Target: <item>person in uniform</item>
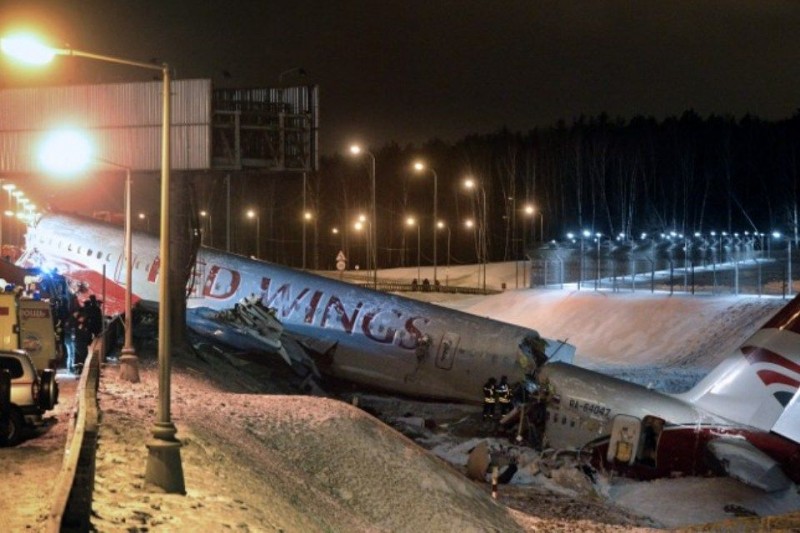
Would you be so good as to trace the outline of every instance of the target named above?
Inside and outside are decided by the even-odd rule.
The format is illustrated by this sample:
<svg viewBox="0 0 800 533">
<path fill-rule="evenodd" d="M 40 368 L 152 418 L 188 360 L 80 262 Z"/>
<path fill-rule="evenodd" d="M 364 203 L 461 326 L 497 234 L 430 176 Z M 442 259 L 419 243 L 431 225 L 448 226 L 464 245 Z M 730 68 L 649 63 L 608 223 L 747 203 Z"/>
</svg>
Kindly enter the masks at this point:
<svg viewBox="0 0 800 533">
<path fill-rule="evenodd" d="M 507 381 L 507 377 L 502 375 L 500 381 L 496 389 L 497 398 L 500 408 L 500 415 L 502 416 L 510 412 L 512 407 L 512 397 L 511 390 Z"/>
<path fill-rule="evenodd" d="M 494 377 L 490 377 L 484 385 L 483 390 L 484 397 L 483 404 L 483 419 L 485 420 L 493 418 L 495 412 L 496 398 L 496 392 L 495 388 L 496 384 L 496 380 Z"/>
</svg>

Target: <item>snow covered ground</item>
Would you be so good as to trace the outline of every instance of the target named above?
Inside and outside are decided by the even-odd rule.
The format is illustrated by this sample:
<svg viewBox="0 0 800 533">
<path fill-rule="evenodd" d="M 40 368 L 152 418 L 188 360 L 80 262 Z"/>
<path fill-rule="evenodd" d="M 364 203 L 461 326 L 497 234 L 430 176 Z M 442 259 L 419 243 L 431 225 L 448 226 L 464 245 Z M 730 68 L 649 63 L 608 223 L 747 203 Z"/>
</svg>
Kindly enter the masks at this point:
<svg viewBox="0 0 800 533">
<path fill-rule="evenodd" d="M 600 475 L 593 484 L 575 469 L 539 460 L 525 461 L 510 485 L 501 487 L 499 501 L 491 500 L 488 485 L 469 481 L 462 474 L 468 450 L 481 440 L 510 454 L 531 454 L 493 437 L 451 438 L 458 431 L 442 432 L 419 426 L 419 442 L 432 453 L 345 402 L 285 394 L 270 381 L 272 370 L 207 354 L 201 359 L 179 356 L 173 376 L 173 417 L 184 445 L 182 453 L 187 495 L 165 495 L 144 484 L 145 444 L 155 417 L 157 376 L 143 347 L 142 384 L 132 385 L 116 380 L 114 366 L 104 369 L 100 404 L 103 414 L 100 432 L 93 525 L 99 531 L 187 530 L 283 531 L 487 531 L 581 530 L 602 531 L 640 527 L 679 527 L 732 518 L 736 513 L 751 512 L 761 516 L 800 511 L 800 498 L 794 489 L 772 496 L 725 478 L 687 478 L 640 482 Z M 434 293 L 412 293 L 448 306 L 537 329 L 544 337 L 567 339 L 578 347 L 576 363 L 670 390 L 686 389 L 785 303 L 781 299 L 674 296 L 645 293 L 597 293 L 567 290 L 513 290 L 487 297 L 449 297 Z M 478 409 L 467 406 L 445 407 L 381 399 L 396 403 L 400 419 L 406 410 L 419 417 L 447 413 L 451 419 L 441 425 L 453 428 Z M 488 266 L 487 285 L 514 287 L 520 273 L 513 263 Z M 447 282 L 475 285 L 475 266 L 449 270 Z M 380 278 L 413 279 L 417 268 L 380 272 Z"/>
</svg>

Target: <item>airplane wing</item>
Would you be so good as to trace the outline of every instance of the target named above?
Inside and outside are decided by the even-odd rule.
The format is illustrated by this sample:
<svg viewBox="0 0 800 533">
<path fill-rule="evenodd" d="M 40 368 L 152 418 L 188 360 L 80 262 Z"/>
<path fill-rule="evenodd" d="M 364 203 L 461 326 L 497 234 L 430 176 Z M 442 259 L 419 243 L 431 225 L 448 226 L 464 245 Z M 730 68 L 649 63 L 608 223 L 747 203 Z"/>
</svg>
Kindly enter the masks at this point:
<svg viewBox="0 0 800 533">
<path fill-rule="evenodd" d="M 783 490 L 789 487 L 791 483 L 777 462 L 743 438 L 727 437 L 723 437 L 712 440 L 707 447 L 728 475 L 745 483 L 768 492 L 773 492 Z"/>
<path fill-rule="evenodd" d="M 314 361 L 298 343 L 296 339 L 285 336 L 283 326 L 269 309 L 262 304 L 258 298 L 245 298 L 235 305 L 233 309 L 220 311 L 204 307 L 187 309 L 187 324 L 195 333 L 239 350 L 264 353 L 268 355 L 278 355 L 300 375 L 306 375 L 310 372 L 319 377 L 319 372 Z"/>
</svg>

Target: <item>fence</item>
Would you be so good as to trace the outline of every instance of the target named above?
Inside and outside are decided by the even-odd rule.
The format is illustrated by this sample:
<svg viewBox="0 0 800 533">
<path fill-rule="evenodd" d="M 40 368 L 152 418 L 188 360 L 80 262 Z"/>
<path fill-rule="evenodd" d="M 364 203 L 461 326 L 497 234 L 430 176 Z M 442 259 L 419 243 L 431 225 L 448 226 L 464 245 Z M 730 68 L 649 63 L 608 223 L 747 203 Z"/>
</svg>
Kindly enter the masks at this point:
<svg viewBox="0 0 800 533">
<path fill-rule="evenodd" d="M 728 294 L 779 295 L 785 297 L 794 292 L 788 284 L 793 277 L 792 266 L 798 260 L 784 248 L 779 250 L 759 249 L 757 240 L 737 246 L 693 246 L 688 242 L 673 247 L 639 246 L 590 242 L 584 243 L 552 244 L 547 247 L 530 251 L 531 273 L 530 282 L 532 287 L 562 287 L 567 284 L 574 284 L 581 290 L 626 291 L 662 291 L 724 295 Z"/>
</svg>

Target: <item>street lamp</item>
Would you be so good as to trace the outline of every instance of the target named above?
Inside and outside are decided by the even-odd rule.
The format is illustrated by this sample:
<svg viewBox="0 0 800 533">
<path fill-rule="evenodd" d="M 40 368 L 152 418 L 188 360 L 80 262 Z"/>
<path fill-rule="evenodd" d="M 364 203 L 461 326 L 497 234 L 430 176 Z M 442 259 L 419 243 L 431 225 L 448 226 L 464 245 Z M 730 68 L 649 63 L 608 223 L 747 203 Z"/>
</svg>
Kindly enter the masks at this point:
<svg viewBox="0 0 800 533">
<path fill-rule="evenodd" d="M 260 259 L 260 217 L 258 212 L 252 209 L 250 209 L 246 212 L 246 216 L 251 219 L 255 219 L 256 225 L 256 257 Z"/>
<path fill-rule="evenodd" d="M 139 212 L 138 214 L 138 218 L 145 223 L 146 229 L 149 233 L 150 229 L 150 220 L 147 214 L 143 212 Z"/>
<path fill-rule="evenodd" d="M 6 210 L 11 210 L 11 205 L 12 197 L 11 195 L 13 190 L 16 189 L 16 184 L 7 183 L 3 185 L 2 184 L 2 188 L 7 191 L 8 195 Z M 2 246 L 2 235 L 0 232 L 0 250 Z M 11 230 L 7 233 L 11 234 Z M 13 231 L 13 226 L 12 229 Z"/>
<path fill-rule="evenodd" d="M 371 183 L 371 225 L 369 239 L 373 242 L 372 251 L 373 283 L 373 289 L 377 290 L 377 252 L 376 227 L 377 223 L 376 208 L 376 160 L 375 156 L 372 152 L 363 149 L 360 145 L 355 144 L 350 147 L 351 154 L 358 156 L 362 153 L 370 157 L 371 161 L 370 173 Z"/>
<path fill-rule="evenodd" d="M 65 48 L 52 48 L 39 43 L 31 35 L 18 35 L 0 40 L 0 48 L 5 53 L 23 61 L 39 65 L 50 62 L 56 55 L 72 56 L 159 71 L 162 76 L 161 186 L 161 199 L 159 289 L 159 326 L 158 345 L 159 367 L 159 396 L 157 420 L 152 431 L 153 440 L 147 444 L 149 450 L 145 476 L 145 480 L 160 487 L 169 493 L 186 493 L 180 454 L 181 443 L 176 438 L 177 430 L 170 417 L 171 330 L 170 321 L 171 309 L 169 293 L 170 287 L 170 127 L 171 108 L 170 71 L 167 63 L 157 65 Z"/>
<path fill-rule="evenodd" d="M 422 161 L 416 161 L 413 166 L 416 172 L 419 173 L 427 169 L 432 173 L 434 180 L 433 211 L 433 219 L 434 223 L 433 230 L 433 260 L 434 272 L 433 270 L 434 285 L 436 285 L 437 275 L 437 234 L 436 221 L 438 221 L 438 175 L 434 169 L 426 166 Z"/>
<path fill-rule="evenodd" d="M 366 221 L 366 217 L 362 216 L 353 225 L 354 230 L 358 232 L 364 231 L 367 225 Z M 365 232 L 365 263 L 369 263 L 370 255 L 369 240 L 369 236 L 368 232 Z"/>
<path fill-rule="evenodd" d="M 41 163 L 47 170 L 60 174 L 71 174 L 81 171 L 93 160 L 125 171 L 124 210 L 125 214 L 124 233 L 124 261 L 126 270 L 125 311 L 125 337 L 120 359 L 120 378 L 135 383 L 140 382 L 138 358 L 133 345 L 132 296 L 132 268 L 133 262 L 132 243 L 131 196 L 131 167 L 93 156 L 89 141 L 84 133 L 74 130 L 60 130 L 51 133 L 45 138 L 39 154 Z M 27 205 L 25 210 L 32 209 L 33 205 Z"/>
<path fill-rule="evenodd" d="M 451 231 L 449 226 L 442 221 L 437 221 L 436 226 L 437 229 L 447 229 L 447 256 L 446 279 L 446 285 L 448 285 L 449 279 L 449 273 L 450 261 L 451 253 L 450 255 L 451 247 Z"/>
<path fill-rule="evenodd" d="M 310 211 L 304 210 L 303 214 L 302 229 L 302 269 L 305 270 L 306 268 L 306 224 L 313 219 L 313 215 Z"/>
<path fill-rule="evenodd" d="M 210 212 L 206 210 L 202 210 L 199 212 L 199 216 L 207 221 L 208 232 L 209 238 L 209 242 L 210 246 L 213 246 L 213 233 L 212 218 Z M 201 245 L 202 241 L 203 233 L 201 233 Z"/>
<path fill-rule="evenodd" d="M 408 227 L 412 227 L 416 226 L 417 230 L 417 280 L 420 281 L 421 275 L 421 261 L 420 230 L 420 226 L 414 217 L 408 217 L 406 220 L 406 224 Z"/>
<path fill-rule="evenodd" d="M 481 187 L 473 178 L 466 178 L 464 181 L 464 187 L 468 190 L 478 192 L 480 192 L 482 201 L 481 222 L 478 227 L 479 236 L 483 267 L 483 291 L 485 294 L 486 288 L 487 251 L 487 212 L 485 188 L 481 185 Z"/>
<path fill-rule="evenodd" d="M 531 218 L 531 237 L 535 239 L 535 231 L 534 227 L 535 220 L 534 216 L 537 214 L 537 210 L 534 205 L 530 204 L 526 204 L 523 209 L 525 215 Z M 543 213 L 539 209 L 538 213 L 540 220 L 540 242 L 544 242 L 543 225 Z"/>
</svg>

